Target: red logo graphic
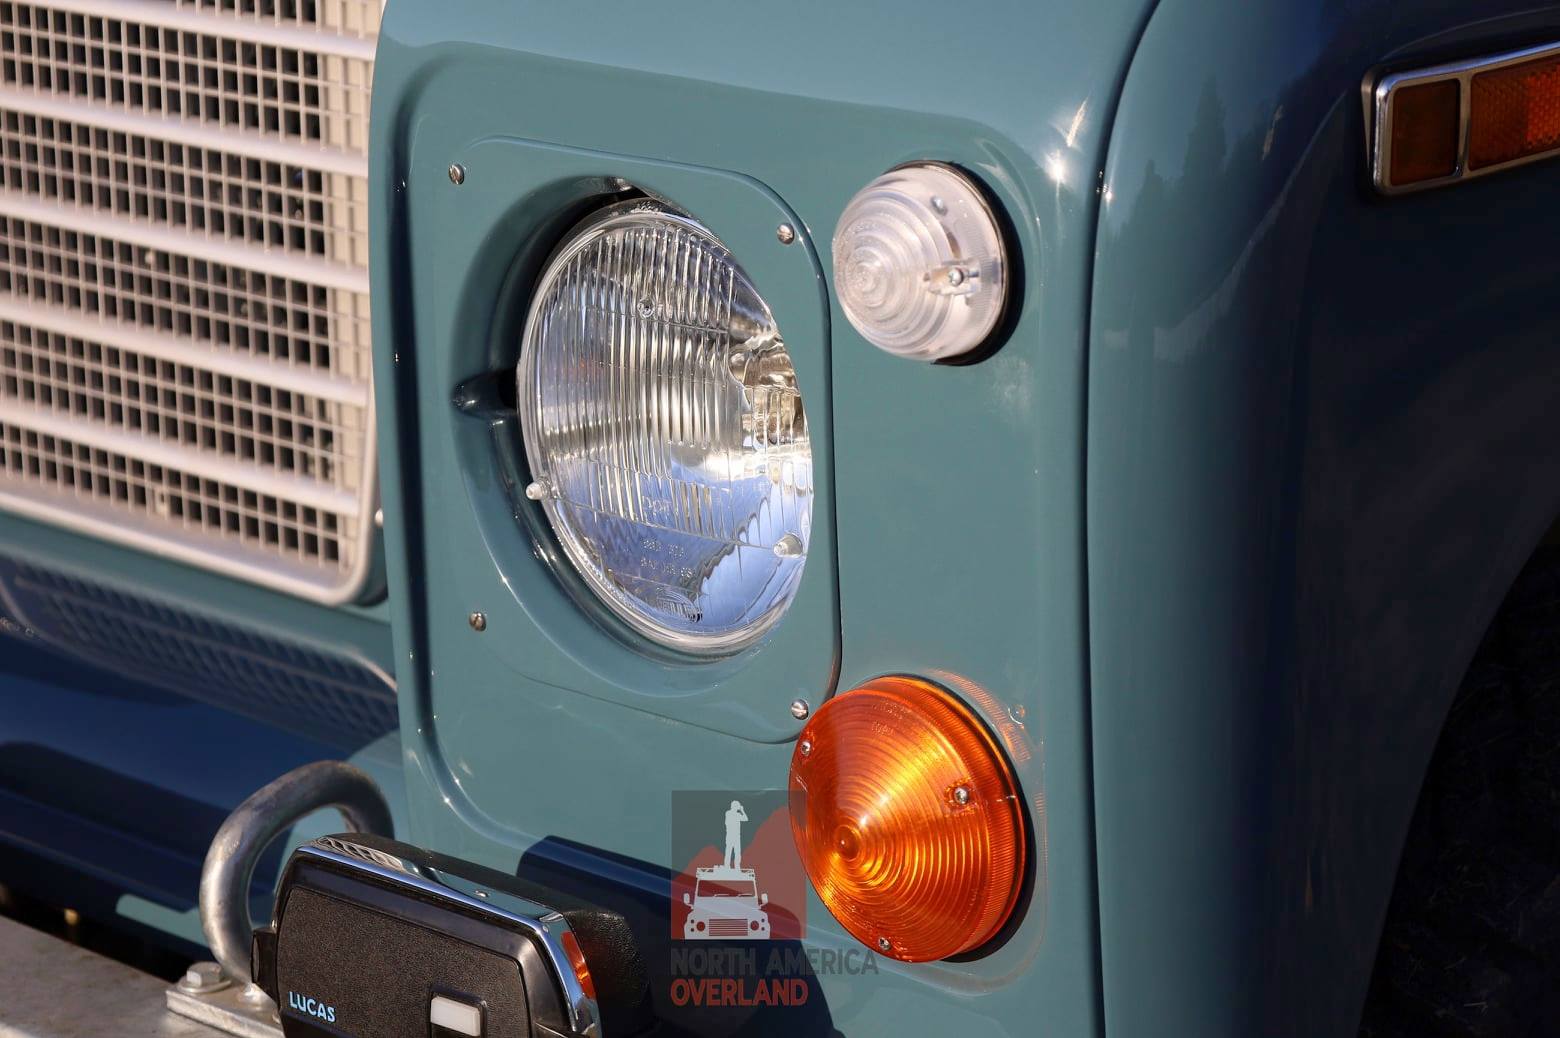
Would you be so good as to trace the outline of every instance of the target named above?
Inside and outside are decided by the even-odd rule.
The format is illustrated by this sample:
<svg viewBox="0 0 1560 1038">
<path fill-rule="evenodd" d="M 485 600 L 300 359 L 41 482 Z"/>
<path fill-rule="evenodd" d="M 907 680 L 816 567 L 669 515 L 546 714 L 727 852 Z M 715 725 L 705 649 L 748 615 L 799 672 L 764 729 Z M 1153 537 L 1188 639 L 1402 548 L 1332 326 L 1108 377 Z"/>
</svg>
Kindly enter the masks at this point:
<svg viewBox="0 0 1560 1038">
<path fill-rule="evenodd" d="M 673 794 L 673 860 L 686 863 L 672 882 L 671 937 L 688 941 L 751 941 L 796 940 L 804 936 L 807 881 L 791 837 L 786 790 L 740 791 L 681 791 Z"/>
</svg>

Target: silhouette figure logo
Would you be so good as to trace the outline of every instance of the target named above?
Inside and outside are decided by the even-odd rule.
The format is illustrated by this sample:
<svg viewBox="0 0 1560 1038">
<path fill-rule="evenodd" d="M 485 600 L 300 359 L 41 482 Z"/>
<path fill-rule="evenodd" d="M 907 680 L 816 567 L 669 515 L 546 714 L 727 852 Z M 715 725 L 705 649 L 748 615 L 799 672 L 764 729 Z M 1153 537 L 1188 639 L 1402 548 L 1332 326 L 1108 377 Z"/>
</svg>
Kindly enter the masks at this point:
<svg viewBox="0 0 1560 1038">
<path fill-rule="evenodd" d="M 691 792 L 674 794 L 674 854 L 687 865 L 673 881 L 672 937 L 690 941 L 795 939 L 803 935 L 801 908 L 805 903 L 805 878 L 790 835 L 785 790 L 738 792 Z"/>
</svg>

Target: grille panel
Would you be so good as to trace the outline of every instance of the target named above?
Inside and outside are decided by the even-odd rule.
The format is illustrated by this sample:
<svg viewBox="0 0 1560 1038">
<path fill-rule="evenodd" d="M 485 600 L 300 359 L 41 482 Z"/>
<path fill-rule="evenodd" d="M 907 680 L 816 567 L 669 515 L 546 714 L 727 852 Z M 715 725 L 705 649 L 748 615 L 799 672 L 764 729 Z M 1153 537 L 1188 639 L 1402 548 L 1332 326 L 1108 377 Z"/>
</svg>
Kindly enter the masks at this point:
<svg viewBox="0 0 1560 1038">
<path fill-rule="evenodd" d="M 367 285 L 366 119 L 379 0 L 0 0 L 0 506 L 325 601 L 348 601 L 360 594 L 368 569 L 375 487 Z"/>
<path fill-rule="evenodd" d="M 301 164 L 252 156 L 26 112 L 0 111 L 0 177 L 7 189 L 131 218 L 168 223 L 243 243 L 291 250 L 362 265 L 367 263 L 367 199 L 362 179 L 333 175 Z"/>
<path fill-rule="evenodd" d="M 713 938 L 744 938 L 749 936 L 750 929 L 747 921 L 743 919 L 723 919 L 711 919 L 708 924 L 708 933 Z"/>
<path fill-rule="evenodd" d="M 307 140 L 330 140 L 358 151 L 366 150 L 371 59 L 329 52 L 280 42 L 277 37 L 245 32 L 212 16 L 212 31 L 192 31 L 183 26 L 200 22 L 199 16 L 168 19 L 154 9 L 170 5 L 144 0 L 105 4 L 56 2 L 46 5 L 3 1 L 0 9 L 0 83 L 158 115 L 190 118 L 226 127 Z M 157 22 L 131 20 L 118 12 L 140 8 Z"/>
</svg>

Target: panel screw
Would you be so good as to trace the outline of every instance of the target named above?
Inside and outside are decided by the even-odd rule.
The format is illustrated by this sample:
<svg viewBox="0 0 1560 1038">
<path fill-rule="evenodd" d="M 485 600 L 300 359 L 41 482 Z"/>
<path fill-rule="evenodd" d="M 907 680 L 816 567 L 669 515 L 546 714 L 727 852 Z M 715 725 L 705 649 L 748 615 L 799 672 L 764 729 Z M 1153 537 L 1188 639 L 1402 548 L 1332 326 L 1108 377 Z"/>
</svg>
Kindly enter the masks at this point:
<svg viewBox="0 0 1560 1038">
<path fill-rule="evenodd" d="M 487 619 L 484 613 L 479 611 L 475 611 L 469 614 L 468 620 L 469 624 L 474 631 L 481 632 L 485 631 L 487 624 Z"/>
<path fill-rule="evenodd" d="M 547 487 L 541 481 L 536 481 L 528 484 L 525 489 L 525 495 L 529 500 L 536 501 L 542 500 L 548 495 Z"/>
<path fill-rule="evenodd" d="M 258 984 L 250 983 L 244 987 L 239 996 L 241 1000 L 257 1011 L 263 1011 L 270 1006 L 270 998 Z"/>
<path fill-rule="evenodd" d="M 965 786 L 958 786 L 953 791 L 953 798 L 956 803 L 961 806 L 966 805 L 970 802 L 971 796 L 970 791 Z"/>
<path fill-rule="evenodd" d="M 810 740 L 803 740 L 800 744 L 799 749 L 800 753 L 804 758 L 811 754 L 813 747 Z"/>
<path fill-rule="evenodd" d="M 790 245 L 796 240 L 796 233 L 793 227 L 787 223 L 783 223 L 778 226 L 776 233 L 778 241 L 783 245 Z"/>
<path fill-rule="evenodd" d="M 877 945 L 881 952 L 888 953 L 891 949 L 891 943 L 888 937 L 880 937 L 877 942 Z"/>
<path fill-rule="evenodd" d="M 182 991 L 194 994 L 214 992 L 228 987 L 231 983 L 222 973 L 221 967 L 216 962 L 198 962 L 190 966 L 178 983 L 178 988 Z"/>
<path fill-rule="evenodd" d="M 800 720 L 804 719 L 810 714 L 810 705 L 805 699 L 799 698 L 793 701 L 790 705 L 790 712 L 793 718 Z"/>
<path fill-rule="evenodd" d="M 456 185 L 461 185 L 465 179 L 465 170 L 463 166 L 457 163 L 453 163 L 449 166 L 448 175 L 451 182 Z"/>
</svg>

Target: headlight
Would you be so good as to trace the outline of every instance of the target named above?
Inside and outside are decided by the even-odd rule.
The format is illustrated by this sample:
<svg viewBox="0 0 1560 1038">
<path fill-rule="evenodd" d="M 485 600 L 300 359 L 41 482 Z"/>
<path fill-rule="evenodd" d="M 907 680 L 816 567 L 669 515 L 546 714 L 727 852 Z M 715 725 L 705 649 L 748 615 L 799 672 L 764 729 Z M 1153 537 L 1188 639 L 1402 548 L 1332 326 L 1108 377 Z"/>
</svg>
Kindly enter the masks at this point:
<svg viewBox="0 0 1560 1038">
<path fill-rule="evenodd" d="M 533 483 L 527 493 L 540 502 L 564 552 L 595 594 L 634 630 L 670 648 L 699 655 L 730 652 L 750 643 L 778 620 L 794 595 L 806 557 L 812 515 L 812 462 L 805 415 L 792 364 L 771 312 L 747 276 L 712 233 L 687 217 L 642 200 L 606 208 L 575 228 L 547 266 L 535 294 L 523 334 L 518 373 L 518 404 Z"/>
<path fill-rule="evenodd" d="M 951 358 L 976 349 L 992 334 L 1002 316 L 1006 299 L 1006 260 L 999 224 L 978 186 L 959 170 L 941 164 L 923 163 L 892 170 L 876 179 L 850 200 L 837 225 L 832 250 L 836 290 L 844 315 L 865 339 L 889 353 L 929 361 Z"/>
</svg>

